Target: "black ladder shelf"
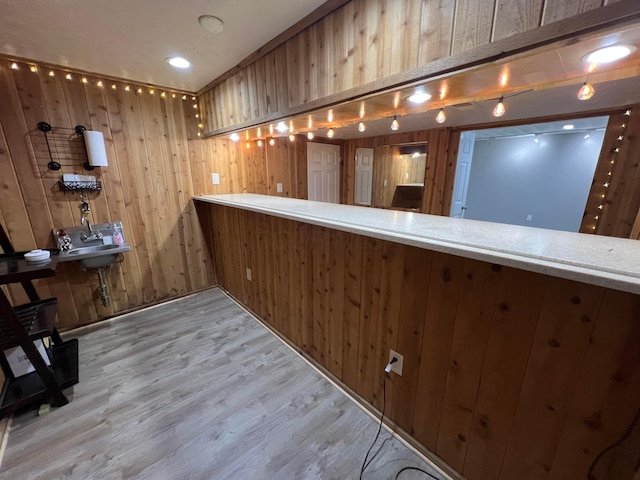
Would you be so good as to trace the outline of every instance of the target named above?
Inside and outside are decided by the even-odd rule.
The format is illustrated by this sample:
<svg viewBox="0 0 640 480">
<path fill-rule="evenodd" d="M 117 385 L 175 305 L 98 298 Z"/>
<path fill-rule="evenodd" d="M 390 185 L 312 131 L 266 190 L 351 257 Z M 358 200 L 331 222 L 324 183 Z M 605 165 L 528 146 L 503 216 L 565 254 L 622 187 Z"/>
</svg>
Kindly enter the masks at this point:
<svg viewBox="0 0 640 480">
<path fill-rule="evenodd" d="M 51 260 L 42 264 L 28 263 L 24 258 L 24 252 L 15 251 L 2 225 L 0 225 L 0 246 L 3 252 L 0 256 L 0 284 L 20 283 L 31 302 L 25 305 L 13 306 L 1 288 L 0 291 L 0 363 L 5 379 L 0 395 L 0 417 L 26 405 L 51 399 L 53 405 L 60 406 L 67 404 L 68 400 L 61 390 L 78 383 L 78 339 L 63 341 L 54 326 L 57 302 L 56 298 L 40 300 L 31 280 L 54 276 L 58 257 L 58 250 L 51 250 Z M 36 371 L 15 378 L 4 354 L 4 350 L 17 346 L 21 347 Z M 49 336 L 53 339 L 53 355 L 51 366 L 47 365 L 35 346 L 34 341 Z"/>
</svg>

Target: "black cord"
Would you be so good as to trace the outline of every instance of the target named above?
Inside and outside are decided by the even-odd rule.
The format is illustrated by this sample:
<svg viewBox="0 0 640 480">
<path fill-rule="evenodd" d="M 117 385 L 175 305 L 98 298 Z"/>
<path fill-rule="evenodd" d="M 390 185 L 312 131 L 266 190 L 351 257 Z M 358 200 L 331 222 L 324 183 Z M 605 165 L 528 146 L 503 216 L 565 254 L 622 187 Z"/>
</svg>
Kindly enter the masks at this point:
<svg viewBox="0 0 640 480">
<path fill-rule="evenodd" d="M 362 480 L 362 476 L 366 467 L 368 466 L 367 463 L 368 457 L 376 442 L 380 435 L 384 418 L 386 405 L 386 380 L 387 376 L 385 372 L 383 379 L 383 406 L 379 425 L 377 433 L 366 454 L 360 471 L 359 479 Z M 376 456 L 374 455 L 371 460 Z"/>
<path fill-rule="evenodd" d="M 608 452 L 622 444 L 629 436 L 633 429 L 640 419 L 640 408 L 636 413 L 632 421 L 626 430 L 619 439 L 608 447 L 603 450 L 598 454 L 590 465 L 587 478 L 590 480 L 594 480 L 596 478 L 594 475 L 594 471 L 597 464 L 604 455 Z"/>
<path fill-rule="evenodd" d="M 424 470 L 418 467 L 406 466 L 408 467 L 404 467 L 400 470 L 399 470 L 394 478 L 397 480 L 402 472 L 407 471 L 417 471 L 423 473 L 431 478 L 436 480 L 440 480 L 439 478 Z"/>
</svg>

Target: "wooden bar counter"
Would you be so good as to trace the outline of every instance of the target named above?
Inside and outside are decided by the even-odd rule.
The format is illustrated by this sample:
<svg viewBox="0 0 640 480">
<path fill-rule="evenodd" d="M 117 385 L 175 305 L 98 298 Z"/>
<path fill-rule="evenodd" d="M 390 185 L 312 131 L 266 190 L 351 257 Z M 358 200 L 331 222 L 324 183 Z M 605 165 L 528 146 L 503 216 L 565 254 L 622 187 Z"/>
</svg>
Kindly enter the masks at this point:
<svg viewBox="0 0 640 480">
<path fill-rule="evenodd" d="M 369 404 L 381 410 L 383 370 L 391 348 L 404 356 L 403 376 L 391 375 L 387 381 L 387 415 L 406 437 L 468 479 L 587 479 L 590 471 L 594 479 L 631 479 L 640 455 L 640 434 L 637 416 L 640 397 L 640 242 L 613 238 L 250 194 L 194 197 L 203 224 L 210 227 L 210 240 L 219 284 L 296 347 Z"/>
</svg>

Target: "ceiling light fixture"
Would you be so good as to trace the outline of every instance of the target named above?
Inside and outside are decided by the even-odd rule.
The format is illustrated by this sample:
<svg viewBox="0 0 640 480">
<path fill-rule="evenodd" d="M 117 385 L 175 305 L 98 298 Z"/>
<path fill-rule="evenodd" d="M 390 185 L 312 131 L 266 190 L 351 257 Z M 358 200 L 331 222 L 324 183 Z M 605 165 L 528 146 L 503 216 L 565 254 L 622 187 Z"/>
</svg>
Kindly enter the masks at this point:
<svg viewBox="0 0 640 480">
<path fill-rule="evenodd" d="M 440 124 L 444 123 L 446 120 L 446 115 L 444 111 L 444 108 L 441 108 L 438 113 L 436 117 L 436 122 Z"/>
<path fill-rule="evenodd" d="M 203 15 L 198 18 L 199 23 L 203 29 L 211 33 L 220 33 L 224 31 L 224 22 L 220 18 L 210 15 Z"/>
<path fill-rule="evenodd" d="M 581 100 L 588 100 L 593 97 L 594 93 L 595 95 L 595 90 L 593 86 L 587 81 L 585 81 L 579 90 L 577 94 L 578 99 Z"/>
<path fill-rule="evenodd" d="M 432 97 L 431 95 L 423 91 L 418 91 L 413 94 L 407 98 L 408 100 L 409 101 L 415 104 L 420 104 L 425 102 L 431 99 Z"/>
<path fill-rule="evenodd" d="M 358 130 L 360 133 L 365 132 L 366 128 L 366 125 L 362 122 L 361 121 L 358 125 Z"/>
<path fill-rule="evenodd" d="M 635 51 L 638 47 L 627 45 L 611 45 L 613 46 L 604 47 L 589 53 L 582 58 L 582 61 L 591 64 L 601 64 L 610 63 L 626 57 Z"/>
<path fill-rule="evenodd" d="M 566 124 L 562 127 L 563 129 L 564 130 L 572 130 L 576 127 L 572 124 Z"/>
<path fill-rule="evenodd" d="M 164 60 L 166 61 L 172 66 L 179 69 L 188 69 L 191 65 L 191 63 L 187 60 L 181 57 L 169 57 Z"/>
<path fill-rule="evenodd" d="M 236 133 L 232 133 L 230 136 L 230 139 L 234 142 L 238 142 L 240 140 L 240 136 Z"/>
<path fill-rule="evenodd" d="M 496 117 L 500 117 L 504 115 L 506 111 L 505 105 L 504 104 L 504 100 L 503 96 L 501 96 L 498 101 L 492 112 L 493 116 Z"/>
<path fill-rule="evenodd" d="M 329 138 L 333 138 L 335 133 L 334 132 L 334 131 L 331 127 L 327 132 L 327 137 Z"/>
<path fill-rule="evenodd" d="M 282 121 L 277 124 L 276 129 L 277 130 L 282 133 L 286 132 L 289 130 L 286 124 Z"/>
<path fill-rule="evenodd" d="M 394 116 L 390 128 L 392 129 L 390 130 L 397 131 L 399 128 L 399 123 L 397 119 L 397 116 Z"/>
</svg>

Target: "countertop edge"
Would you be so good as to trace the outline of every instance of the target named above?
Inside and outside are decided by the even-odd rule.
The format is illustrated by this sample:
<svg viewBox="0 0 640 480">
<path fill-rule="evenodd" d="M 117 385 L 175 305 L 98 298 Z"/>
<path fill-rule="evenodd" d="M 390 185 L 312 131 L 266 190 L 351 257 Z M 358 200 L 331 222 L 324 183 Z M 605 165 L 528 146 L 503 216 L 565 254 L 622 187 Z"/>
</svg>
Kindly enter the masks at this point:
<svg viewBox="0 0 640 480">
<path fill-rule="evenodd" d="M 193 199 L 203 202 L 232 207 L 324 227 L 407 245 L 520 269 L 561 278 L 614 289 L 636 294 L 640 294 L 640 277 L 627 275 L 584 266 L 569 262 L 565 263 L 553 260 L 535 257 L 515 252 L 500 251 L 443 240 L 439 240 L 418 235 L 415 236 L 389 230 L 382 230 L 319 216 L 304 215 L 299 213 L 262 206 L 254 203 L 244 203 L 215 196 L 194 196 Z"/>
</svg>

